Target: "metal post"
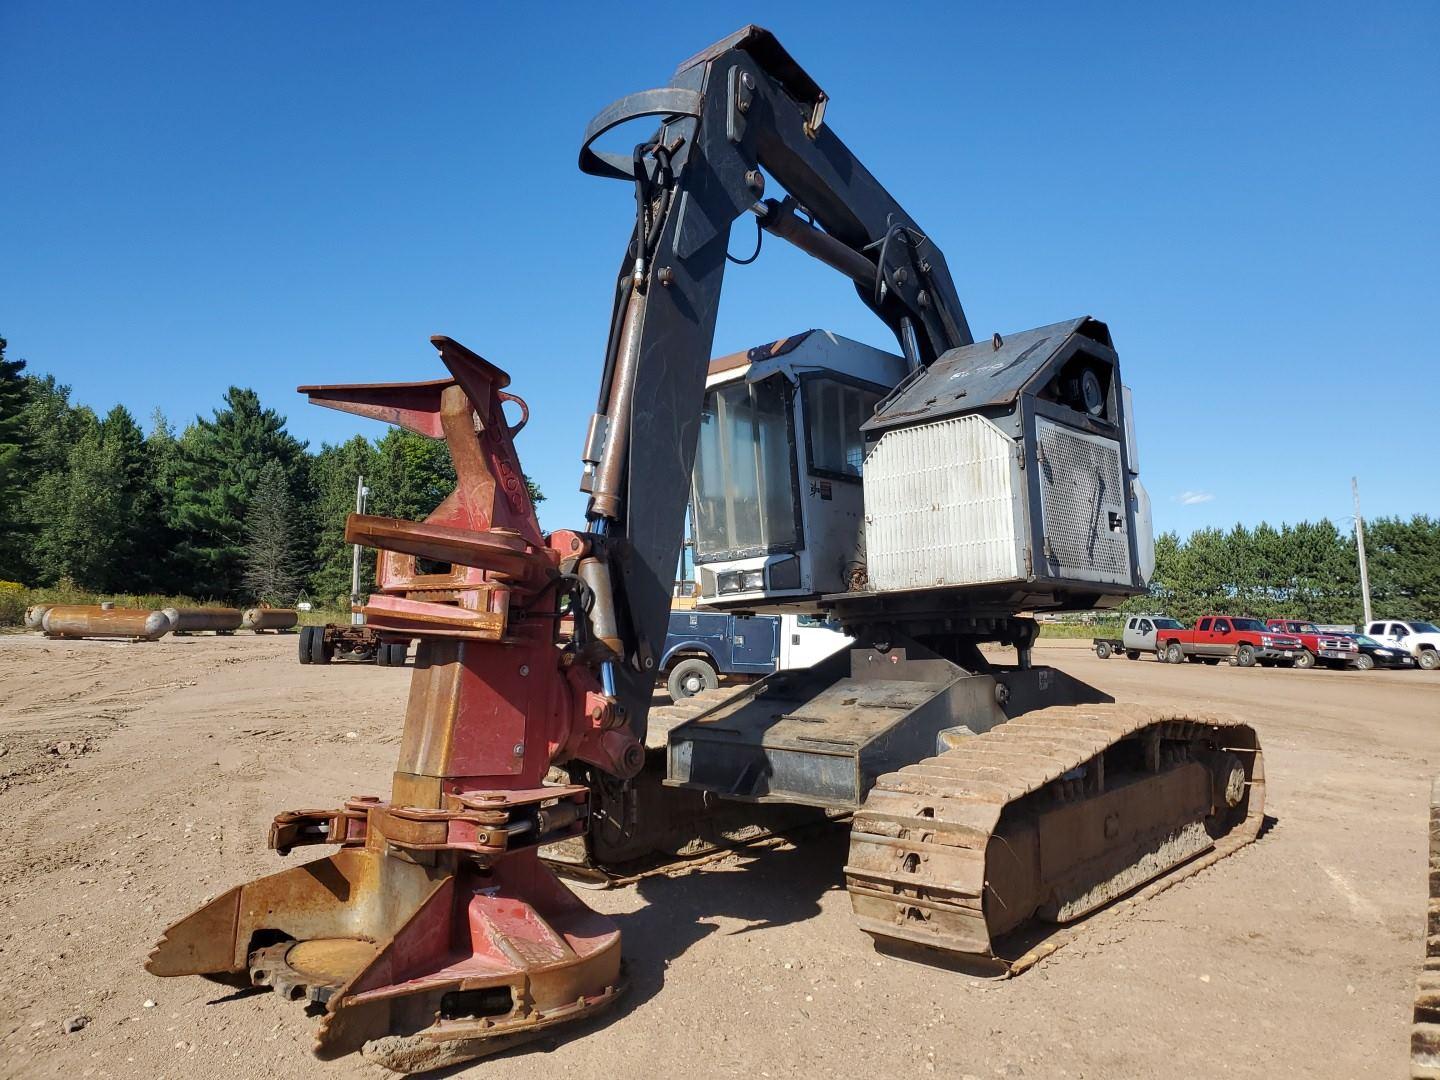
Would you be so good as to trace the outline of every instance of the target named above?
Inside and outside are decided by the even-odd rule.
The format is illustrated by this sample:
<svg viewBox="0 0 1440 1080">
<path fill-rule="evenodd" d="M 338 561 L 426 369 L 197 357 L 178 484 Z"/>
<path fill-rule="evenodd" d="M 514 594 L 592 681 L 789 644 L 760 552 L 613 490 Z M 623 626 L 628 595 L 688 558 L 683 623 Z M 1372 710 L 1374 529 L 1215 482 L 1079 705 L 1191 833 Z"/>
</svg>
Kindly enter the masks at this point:
<svg viewBox="0 0 1440 1080">
<path fill-rule="evenodd" d="M 350 596 L 352 609 L 360 604 L 360 573 L 361 545 L 356 543 L 353 547 L 352 564 L 352 586 Z M 368 489 L 364 483 L 364 476 L 357 476 L 356 514 L 365 514 Z M 350 620 L 353 625 L 361 625 L 364 620 L 364 615 L 352 611 Z"/>
<path fill-rule="evenodd" d="M 1371 596 L 1364 539 L 1363 520 L 1361 513 L 1357 478 L 1352 477 L 1352 492 L 1354 503 L 1355 533 L 1356 537 L 1363 605 L 1364 620 L 1367 625 L 1372 621 L 1372 613 Z"/>
</svg>

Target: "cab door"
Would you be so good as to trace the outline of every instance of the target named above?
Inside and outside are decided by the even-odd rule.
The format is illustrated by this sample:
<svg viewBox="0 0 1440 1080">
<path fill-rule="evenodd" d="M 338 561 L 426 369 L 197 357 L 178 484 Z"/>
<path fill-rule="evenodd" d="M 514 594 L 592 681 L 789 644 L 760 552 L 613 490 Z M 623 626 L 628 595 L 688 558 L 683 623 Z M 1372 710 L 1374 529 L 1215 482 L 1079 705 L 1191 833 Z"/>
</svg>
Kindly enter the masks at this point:
<svg viewBox="0 0 1440 1080">
<path fill-rule="evenodd" d="M 845 635 L 835 620 L 818 615 L 800 614 L 783 616 L 781 628 L 782 636 L 780 669 L 785 670 L 810 667 L 851 643 L 852 639 Z"/>
<path fill-rule="evenodd" d="M 1142 617 L 1132 617 L 1128 620 L 1123 637 L 1123 644 L 1127 650 L 1140 651 L 1156 651 L 1156 627 L 1150 619 Z"/>
<path fill-rule="evenodd" d="M 1392 622 L 1387 625 L 1387 640 L 1396 647 L 1408 652 L 1414 651 L 1409 627 L 1402 623 Z"/>
<path fill-rule="evenodd" d="M 1211 655 L 1211 651 L 1214 647 L 1214 634 L 1213 625 L 1215 620 L 1207 617 L 1201 619 L 1197 624 L 1193 639 L 1193 652 L 1199 655 Z"/>
<path fill-rule="evenodd" d="M 1216 618 L 1213 625 L 1207 655 L 1212 656 L 1228 656 L 1234 651 L 1235 647 L 1236 636 L 1232 626 L 1228 619 Z"/>
</svg>

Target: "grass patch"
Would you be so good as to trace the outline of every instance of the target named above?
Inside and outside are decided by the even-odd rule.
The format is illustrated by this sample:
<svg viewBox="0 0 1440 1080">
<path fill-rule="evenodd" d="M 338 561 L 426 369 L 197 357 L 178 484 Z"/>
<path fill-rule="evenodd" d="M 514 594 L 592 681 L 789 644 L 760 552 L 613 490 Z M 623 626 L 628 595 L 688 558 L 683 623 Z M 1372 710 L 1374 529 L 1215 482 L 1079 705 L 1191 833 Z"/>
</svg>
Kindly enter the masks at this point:
<svg viewBox="0 0 1440 1080">
<path fill-rule="evenodd" d="M 1039 637 L 1055 639 L 1083 639 L 1088 640 L 1095 637 L 1119 637 L 1123 628 L 1123 620 L 1103 620 L 1091 624 L 1069 623 L 1039 623 Z"/>
</svg>

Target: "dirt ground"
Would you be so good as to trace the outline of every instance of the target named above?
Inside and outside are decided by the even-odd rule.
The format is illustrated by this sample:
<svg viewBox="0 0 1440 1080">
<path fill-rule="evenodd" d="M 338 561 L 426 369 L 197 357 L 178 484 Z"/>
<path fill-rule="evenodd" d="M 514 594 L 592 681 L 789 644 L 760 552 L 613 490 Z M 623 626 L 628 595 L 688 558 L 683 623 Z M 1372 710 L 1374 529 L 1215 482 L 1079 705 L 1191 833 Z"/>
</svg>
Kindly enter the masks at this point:
<svg viewBox="0 0 1440 1080">
<path fill-rule="evenodd" d="M 882 958 L 851 922 L 843 881 L 844 829 L 798 846 L 729 859 L 690 874 L 584 896 L 621 923 L 631 979 L 626 999 L 609 1017 L 451 1074 L 509 1077 L 721 1076 L 1235 1077 L 1401 1075 L 1407 1062 L 1410 997 L 1421 949 L 1429 778 L 1440 769 L 1440 672 L 1304 672 L 1098 660 L 1071 642 L 1041 646 L 1041 658 L 1125 700 L 1233 711 L 1258 725 L 1266 751 L 1271 825 L 1256 844 L 1135 909 L 1102 912 L 1074 942 L 1019 979 L 993 983 Z M 378 1077 L 391 1075 L 356 1058 L 321 1064 L 309 1052 L 313 1020 L 271 993 L 237 995 L 199 978 L 156 980 L 140 966 L 161 929 L 228 885 L 287 866 L 264 846 L 268 821 L 278 809 L 333 805 L 350 793 L 385 793 L 397 746 L 409 669 L 296 665 L 294 637 L 173 638 L 154 643 L 48 642 L 34 635 L 0 636 L 0 811 L 6 850 L 0 874 L 0 1075 L 87 1077 Z"/>
</svg>

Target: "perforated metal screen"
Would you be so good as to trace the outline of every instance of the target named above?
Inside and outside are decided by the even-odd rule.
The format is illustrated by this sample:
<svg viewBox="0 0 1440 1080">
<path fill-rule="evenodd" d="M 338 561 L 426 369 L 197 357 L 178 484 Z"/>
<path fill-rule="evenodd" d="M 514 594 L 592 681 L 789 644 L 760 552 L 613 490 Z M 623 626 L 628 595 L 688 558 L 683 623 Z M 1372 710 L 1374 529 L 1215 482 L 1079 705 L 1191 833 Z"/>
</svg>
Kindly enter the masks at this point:
<svg viewBox="0 0 1440 1080">
<path fill-rule="evenodd" d="M 1125 492 L 1119 442 L 1091 435 L 1045 419 L 1036 420 L 1038 474 L 1045 541 L 1043 552 L 1049 573 L 1057 577 L 1128 584 L 1131 580 Z"/>
</svg>

